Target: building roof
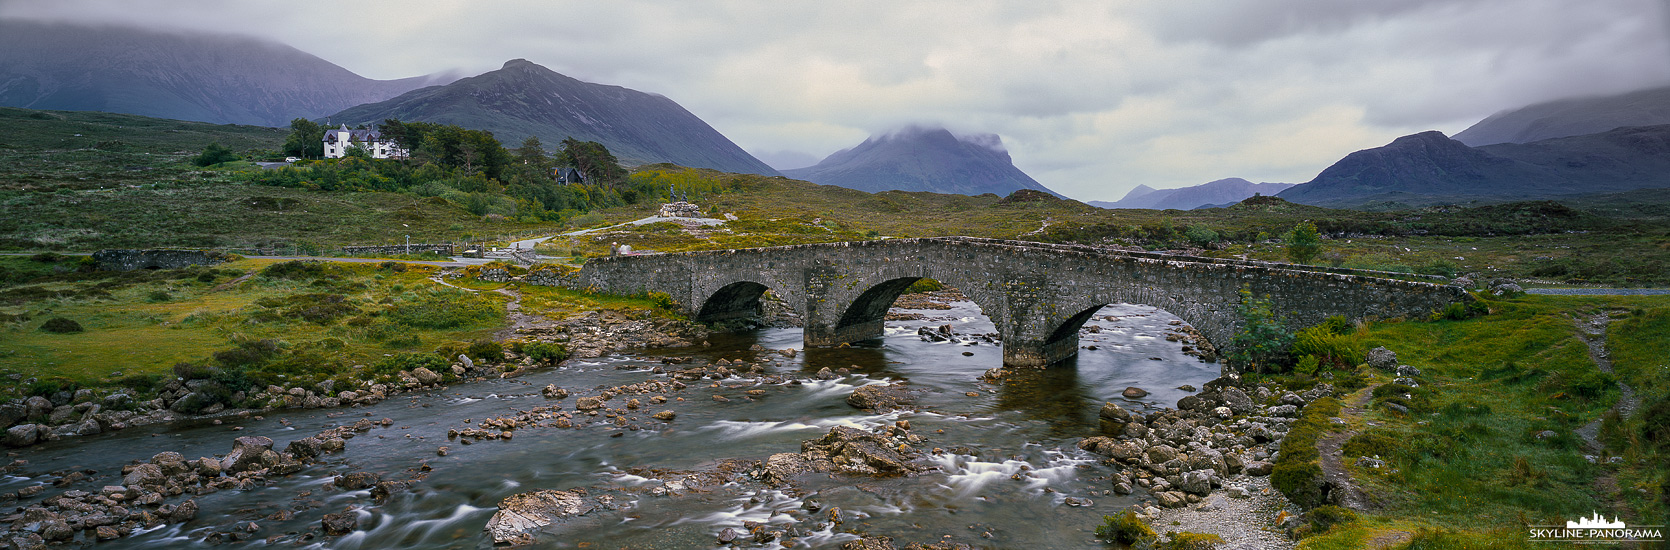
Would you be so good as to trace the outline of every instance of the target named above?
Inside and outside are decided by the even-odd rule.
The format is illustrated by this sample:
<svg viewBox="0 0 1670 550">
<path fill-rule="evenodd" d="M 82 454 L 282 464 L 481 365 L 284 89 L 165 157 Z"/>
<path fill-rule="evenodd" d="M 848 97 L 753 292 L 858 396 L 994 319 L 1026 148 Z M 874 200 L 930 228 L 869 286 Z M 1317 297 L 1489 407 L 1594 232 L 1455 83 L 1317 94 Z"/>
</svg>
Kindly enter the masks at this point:
<svg viewBox="0 0 1670 550">
<path fill-rule="evenodd" d="M 360 142 L 366 142 L 385 141 L 380 132 L 374 129 L 348 129 L 345 124 L 338 129 L 327 130 L 324 135 L 323 141 L 332 142 L 339 141 L 339 135 L 346 133 L 349 141 Z"/>
</svg>

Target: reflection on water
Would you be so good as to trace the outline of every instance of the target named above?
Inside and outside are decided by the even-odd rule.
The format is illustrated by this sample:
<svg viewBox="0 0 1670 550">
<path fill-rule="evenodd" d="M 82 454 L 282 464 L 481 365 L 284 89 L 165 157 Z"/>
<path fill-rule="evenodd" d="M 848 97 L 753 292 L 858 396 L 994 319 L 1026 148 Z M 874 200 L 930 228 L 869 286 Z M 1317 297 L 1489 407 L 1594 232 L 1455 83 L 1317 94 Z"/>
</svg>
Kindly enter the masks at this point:
<svg viewBox="0 0 1670 550">
<path fill-rule="evenodd" d="M 403 395 L 363 409 L 290 411 L 213 426 L 127 431 L 79 442 L 68 440 L 22 450 L 32 467 L 23 477 L 0 479 L 0 489 L 38 483 L 27 476 L 71 467 L 96 471 L 91 486 L 117 483 L 122 465 L 168 449 L 192 458 L 225 453 L 236 436 L 265 435 L 283 443 L 366 417 L 393 421 L 349 441 L 348 450 L 304 471 L 249 492 L 228 491 L 197 497 L 203 509 L 198 520 L 100 544 L 104 547 L 168 548 L 202 546 L 206 535 L 254 520 L 262 529 L 244 546 L 264 546 L 266 536 L 304 546 L 347 549 L 492 547 L 481 531 L 500 499 L 529 490 L 582 488 L 613 503 L 566 525 L 545 540 L 550 547 L 712 548 L 721 529 L 756 522 L 791 530 L 798 547 L 835 548 L 857 531 L 895 535 L 900 543 L 945 540 L 995 547 L 1099 548 L 1092 528 L 1134 499 L 1107 494 L 1109 469 L 1074 446 L 1078 439 L 1096 432 L 1098 408 L 1108 400 L 1136 410 L 1171 404 L 1187 393 L 1174 388 L 1216 378 L 1219 366 L 1186 356 L 1164 335 L 1173 317 L 1145 306 L 1117 305 L 1105 308 L 1086 326 L 1079 358 L 1047 369 L 1012 369 L 995 385 L 979 378 L 1001 362 L 1001 347 L 989 343 L 923 342 L 915 330 L 949 324 L 960 336 L 996 332 L 971 302 L 945 310 L 919 310 L 925 320 L 888 322 L 887 337 L 843 348 L 804 350 L 791 359 L 772 350 L 801 347 L 799 329 L 771 329 L 709 338 L 710 347 L 576 361 L 522 378 L 473 383 L 430 394 Z M 671 423 L 647 420 L 649 409 L 628 412 L 643 429 L 633 432 L 603 421 L 580 429 L 519 429 L 512 441 L 448 442 L 445 431 L 487 418 L 559 403 L 570 411 L 577 396 L 653 378 L 662 354 L 694 357 L 693 366 L 720 359 L 771 360 L 766 372 L 796 379 L 790 384 L 743 378 L 692 381 L 689 389 L 668 396 L 679 417 Z M 908 419 L 934 471 L 917 476 L 881 479 L 813 475 L 796 487 L 762 489 L 743 480 L 701 480 L 691 476 L 731 459 L 760 460 L 774 453 L 799 452 L 801 441 L 818 437 L 834 426 L 877 427 Z M 854 409 L 843 401 L 859 385 L 907 381 L 920 411 L 872 415 Z M 335 475 L 354 471 L 380 471 L 385 479 L 418 479 L 411 489 L 377 505 L 366 491 L 341 492 L 327 486 Z M 360 514 L 359 531 L 336 539 L 317 534 L 321 516 L 346 510 Z M 547 400 L 537 390 L 554 383 L 576 393 L 566 400 Z M 1150 397 L 1132 401 L 1119 396 L 1127 385 L 1150 390 Z M 813 375 L 823 368 L 848 370 L 835 380 L 816 380 Z M 829 509 L 839 507 L 846 518 L 839 525 L 827 522 Z"/>
</svg>

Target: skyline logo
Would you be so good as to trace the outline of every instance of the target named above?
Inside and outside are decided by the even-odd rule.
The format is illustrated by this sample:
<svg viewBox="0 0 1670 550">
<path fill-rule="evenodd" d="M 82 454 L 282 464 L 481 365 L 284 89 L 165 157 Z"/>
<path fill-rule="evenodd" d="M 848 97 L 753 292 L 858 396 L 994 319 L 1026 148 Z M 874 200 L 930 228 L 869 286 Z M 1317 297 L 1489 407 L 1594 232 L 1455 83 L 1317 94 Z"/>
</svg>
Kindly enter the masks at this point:
<svg viewBox="0 0 1670 550">
<path fill-rule="evenodd" d="M 1566 522 L 1564 528 L 1553 525 L 1530 525 L 1529 541 L 1554 541 L 1581 544 L 1603 544 L 1629 542 L 1664 542 L 1663 525 L 1644 525 L 1631 527 L 1615 516 L 1610 521 L 1596 511 L 1590 516 Z"/>
</svg>

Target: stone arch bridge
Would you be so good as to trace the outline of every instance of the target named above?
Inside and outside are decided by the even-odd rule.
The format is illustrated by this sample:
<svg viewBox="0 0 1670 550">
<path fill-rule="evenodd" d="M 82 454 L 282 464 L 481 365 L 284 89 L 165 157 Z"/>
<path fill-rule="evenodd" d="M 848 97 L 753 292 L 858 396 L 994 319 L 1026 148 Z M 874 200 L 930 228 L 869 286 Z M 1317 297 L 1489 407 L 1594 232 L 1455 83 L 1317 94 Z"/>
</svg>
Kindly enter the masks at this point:
<svg viewBox="0 0 1670 550">
<path fill-rule="evenodd" d="M 608 257 L 589 260 L 570 285 L 615 293 L 659 292 L 667 294 L 697 321 L 711 322 L 757 315 L 763 293 L 770 289 L 804 318 L 806 346 L 833 346 L 882 336 L 884 316 L 897 297 L 918 278 L 933 278 L 962 291 L 990 318 L 1001 335 L 1004 364 L 1041 367 L 1076 355 L 1079 329 L 1101 306 L 1112 303 L 1145 304 L 1163 309 L 1186 321 L 1222 349 L 1239 329 L 1239 289 L 1247 287 L 1257 296 L 1268 295 L 1279 318 L 1290 328 L 1313 325 L 1334 314 L 1354 318 L 1422 318 L 1453 303 L 1473 299 L 1459 287 L 1350 274 L 1343 270 L 1271 263 L 1114 251 L 1090 247 L 962 237 L 941 237 L 831 243 L 731 250 Z"/>
</svg>

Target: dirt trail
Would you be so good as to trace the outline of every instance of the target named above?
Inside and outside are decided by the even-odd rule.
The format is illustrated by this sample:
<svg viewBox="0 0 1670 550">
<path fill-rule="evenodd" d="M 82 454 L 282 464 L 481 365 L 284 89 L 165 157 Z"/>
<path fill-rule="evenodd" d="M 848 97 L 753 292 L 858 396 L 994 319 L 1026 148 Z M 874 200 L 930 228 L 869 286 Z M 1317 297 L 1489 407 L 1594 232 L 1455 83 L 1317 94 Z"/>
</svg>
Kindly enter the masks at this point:
<svg viewBox="0 0 1670 550">
<path fill-rule="evenodd" d="M 1609 312 L 1603 311 L 1586 318 L 1581 317 L 1574 319 L 1578 329 L 1580 339 L 1588 346 L 1589 356 L 1599 370 L 1608 374 L 1614 374 L 1614 369 L 1605 346 L 1607 327 L 1611 320 Z M 1640 401 L 1633 389 L 1619 379 L 1617 384 L 1621 395 L 1612 408 L 1622 418 L 1629 419 L 1638 407 Z M 1590 452 L 1601 452 L 1605 447 L 1598 439 L 1602 419 L 1596 419 L 1575 431 L 1585 442 L 1586 446 Z"/>
<path fill-rule="evenodd" d="M 1346 430 L 1341 432 L 1331 433 L 1317 441 L 1317 446 L 1320 457 L 1319 461 L 1325 482 L 1329 488 L 1329 499 L 1339 506 L 1357 511 L 1364 511 L 1379 507 L 1373 501 L 1352 479 L 1351 475 L 1344 462 L 1342 452 L 1343 444 L 1358 432 L 1354 430 Z M 1343 401 L 1340 417 L 1348 422 L 1355 418 L 1360 418 L 1378 383 L 1358 391 Z"/>
</svg>

